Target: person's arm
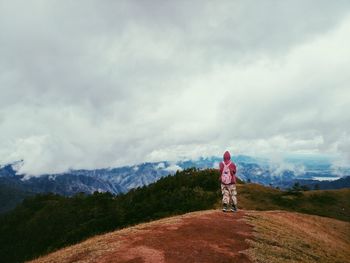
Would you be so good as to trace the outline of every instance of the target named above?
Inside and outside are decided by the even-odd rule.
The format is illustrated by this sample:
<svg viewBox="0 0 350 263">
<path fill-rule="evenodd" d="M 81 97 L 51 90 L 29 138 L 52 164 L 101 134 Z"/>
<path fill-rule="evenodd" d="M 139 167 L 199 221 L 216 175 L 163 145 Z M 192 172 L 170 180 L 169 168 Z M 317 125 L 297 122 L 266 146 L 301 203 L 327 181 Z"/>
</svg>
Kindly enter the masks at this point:
<svg viewBox="0 0 350 263">
<path fill-rule="evenodd" d="M 236 169 L 237 171 L 236 166 L 232 161 L 231 166 L 232 167 L 230 167 L 233 172 L 234 176 L 236 173 Z"/>
<path fill-rule="evenodd" d="M 222 174 L 223 169 L 223 165 L 222 162 L 220 162 L 219 167 L 220 174 Z"/>
<path fill-rule="evenodd" d="M 221 181 L 221 175 L 223 171 L 223 166 L 222 162 L 220 162 L 219 167 L 220 176 L 219 177 L 219 181 Z"/>
<path fill-rule="evenodd" d="M 236 174 L 237 168 L 236 170 L 236 166 L 232 161 L 231 166 L 232 167 L 230 167 L 233 174 L 232 175 L 233 179 L 233 183 L 236 184 Z"/>
</svg>

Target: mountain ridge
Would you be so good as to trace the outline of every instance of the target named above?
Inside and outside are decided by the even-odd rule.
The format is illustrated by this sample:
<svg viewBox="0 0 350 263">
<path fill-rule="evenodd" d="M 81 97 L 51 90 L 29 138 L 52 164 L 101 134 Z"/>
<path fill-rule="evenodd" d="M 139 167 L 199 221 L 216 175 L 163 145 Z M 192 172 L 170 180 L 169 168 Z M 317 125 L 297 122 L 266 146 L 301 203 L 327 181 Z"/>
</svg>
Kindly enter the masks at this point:
<svg viewBox="0 0 350 263">
<path fill-rule="evenodd" d="M 281 211 L 240 211 L 234 214 L 230 213 L 223 213 L 217 210 L 206 210 L 167 218 L 108 233 L 90 238 L 76 245 L 70 246 L 34 260 L 27 263 L 58 263 L 79 262 L 83 263 L 92 261 L 101 263 L 114 262 L 124 263 L 129 262 L 153 262 L 166 263 L 181 262 L 185 263 L 194 262 L 272 262 L 309 262 L 317 259 L 320 262 L 346 262 L 350 257 L 349 249 L 350 239 L 347 234 L 350 223 L 311 215 Z"/>
<path fill-rule="evenodd" d="M 186 160 L 173 163 L 165 161 L 163 162 L 147 162 L 136 165 L 112 168 L 104 168 L 92 170 L 71 170 L 65 173 L 57 174 L 46 174 L 35 177 L 17 173 L 17 170 L 23 165 L 23 161 L 20 161 L 0 167 L 0 189 L 2 189 L 0 196 L 0 214 L 11 210 L 27 196 L 34 195 L 38 193 L 54 193 L 67 196 L 72 196 L 81 192 L 91 194 L 96 191 L 99 192 L 109 192 L 113 194 L 119 194 L 128 192 L 132 189 L 150 184 L 168 175 L 172 175 L 179 171 L 193 167 L 204 169 L 216 167 L 221 160 L 219 157 L 209 157 L 196 160 Z M 282 169 L 279 165 L 272 164 L 266 159 L 258 158 L 242 155 L 237 156 L 233 156 L 233 160 L 237 163 L 238 171 L 238 177 L 245 181 L 253 182 L 285 189 L 290 188 L 296 183 L 300 183 L 311 189 L 337 189 L 350 186 L 350 177 L 332 182 L 322 182 L 312 179 L 316 176 L 326 178 L 332 176 L 336 178 L 331 169 L 330 163 L 325 162 L 323 159 L 319 161 L 313 159 L 309 160 L 289 159 L 289 165 Z M 304 170 L 304 179 L 295 173 Z M 296 166 L 291 170 L 291 164 Z"/>
<path fill-rule="evenodd" d="M 173 217 L 170 217 L 147 223 L 141 224 L 121 230 L 94 237 L 74 246 L 65 248 L 54 253 L 32 261 L 30 263 L 42 263 L 55 262 L 65 263 L 77 261 L 82 262 L 89 262 L 92 258 L 96 262 L 104 263 L 109 262 L 185 262 L 233 262 L 250 262 L 247 256 L 240 252 L 248 248 L 248 244 L 244 240 L 252 236 L 252 227 L 242 220 L 245 212 L 241 211 L 235 215 L 229 214 L 224 214 L 216 210 L 209 210 L 190 213 Z M 237 233 L 233 236 L 226 228 L 231 224 L 231 229 Z M 214 242 L 216 240 L 220 240 L 220 243 Z"/>
</svg>

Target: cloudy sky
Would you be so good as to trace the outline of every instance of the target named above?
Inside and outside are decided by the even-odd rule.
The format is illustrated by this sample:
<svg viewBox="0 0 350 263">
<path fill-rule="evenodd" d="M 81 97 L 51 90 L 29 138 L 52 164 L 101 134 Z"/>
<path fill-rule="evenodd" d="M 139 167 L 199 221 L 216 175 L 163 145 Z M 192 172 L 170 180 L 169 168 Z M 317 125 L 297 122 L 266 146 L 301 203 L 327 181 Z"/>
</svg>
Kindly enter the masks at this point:
<svg viewBox="0 0 350 263">
<path fill-rule="evenodd" d="M 0 0 L 0 160 L 2 164 L 21 159 L 25 161 L 22 171 L 33 175 L 48 172 L 61 172 L 71 168 L 98 168 L 133 164 L 146 161 L 175 160 L 215 155 L 220 156 L 227 148 L 235 154 L 275 156 L 287 154 L 310 154 L 331 156 L 337 165 L 350 165 L 350 1 L 294 0 L 175 1 L 43 0 Z"/>
</svg>

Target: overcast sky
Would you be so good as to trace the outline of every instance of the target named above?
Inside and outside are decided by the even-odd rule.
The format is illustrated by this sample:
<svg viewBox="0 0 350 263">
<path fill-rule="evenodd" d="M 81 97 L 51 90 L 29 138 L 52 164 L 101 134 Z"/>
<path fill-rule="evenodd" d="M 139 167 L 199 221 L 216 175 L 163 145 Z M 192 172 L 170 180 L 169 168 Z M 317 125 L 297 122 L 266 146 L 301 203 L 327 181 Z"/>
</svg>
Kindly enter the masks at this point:
<svg viewBox="0 0 350 263">
<path fill-rule="evenodd" d="M 175 160 L 215 155 L 220 157 L 227 148 L 235 154 L 278 156 L 285 154 L 318 154 L 332 156 L 337 165 L 350 165 L 350 1 L 346 0 L 236 1 L 160 1 L 41 0 L 0 0 L 0 164 L 22 159 L 26 162 L 21 171 L 32 174 L 61 172 L 71 168 L 96 168 L 129 165 L 147 161 Z"/>
</svg>

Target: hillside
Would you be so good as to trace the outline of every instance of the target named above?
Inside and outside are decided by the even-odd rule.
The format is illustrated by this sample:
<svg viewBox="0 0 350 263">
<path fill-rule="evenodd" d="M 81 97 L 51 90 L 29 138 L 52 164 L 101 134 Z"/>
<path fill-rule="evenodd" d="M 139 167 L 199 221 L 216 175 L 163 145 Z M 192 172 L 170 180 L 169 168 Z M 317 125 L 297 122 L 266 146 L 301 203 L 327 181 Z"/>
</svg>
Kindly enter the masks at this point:
<svg viewBox="0 0 350 263">
<path fill-rule="evenodd" d="M 311 214 L 334 218 L 345 221 L 350 221 L 350 189 L 328 190 L 300 191 L 284 191 L 256 184 L 245 184 L 240 186 L 240 207 L 242 208 L 254 210 L 280 210 L 295 211 L 308 214 Z"/>
<path fill-rule="evenodd" d="M 198 171 L 194 169 L 188 169 L 173 176 L 169 176 L 161 179 L 155 183 L 148 186 L 132 190 L 126 194 L 114 195 L 107 193 L 100 193 L 96 192 L 92 195 L 79 194 L 72 197 L 66 197 L 53 194 L 42 194 L 26 199 L 12 211 L 0 217 L 0 258 L 6 262 L 22 262 L 47 253 L 70 244 L 73 244 L 92 236 L 128 226 L 186 212 L 213 208 L 218 201 L 219 196 L 217 171 L 213 170 Z"/>
<path fill-rule="evenodd" d="M 295 213 L 276 211 L 263 212 L 251 211 L 241 211 L 235 214 L 225 213 L 215 210 L 208 210 L 164 219 L 94 237 L 76 245 L 63 249 L 41 258 L 31 261 L 31 263 L 40 263 L 97 262 L 101 263 L 114 262 L 184 262 L 271 262 L 350 262 L 350 247 L 349 223 L 331 219 Z"/>
<path fill-rule="evenodd" d="M 0 258 L 6 262 L 23 262 L 54 251 L 65 246 L 75 244 L 89 237 L 146 222 L 166 217 L 183 214 L 188 212 L 218 208 L 220 204 L 221 193 L 219 189 L 218 174 L 217 170 L 204 170 L 188 169 L 171 176 L 165 177 L 150 185 L 132 190 L 125 194 L 116 195 L 96 192 L 92 195 L 79 194 L 72 197 L 66 197 L 52 194 L 38 195 L 27 199 L 14 210 L 0 217 Z M 247 210 L 286 210 L 326 216 L 345 221 L 350 221 L 350 189 L 327 191 L 311 191 L 305 192 L 285 191 L 254 184 L 244 184 L 240 181 L 238 188 L 239 208 Z"/>
<path fill-rule="evenodd" d="M 296 262 L 300 263 L 305 262 L 340 263 L 345 263 L 350 262 L 350 223 L 333 219 L 318 216 L 301 214 L 282 211 L 268 211 L 264 212 L 258 211 L 248 211 L 246 218 L 247 222 L 254 227 L 254 238 L 248 241 L 250 248 L 245 252 L 253 262 L 279 263 L 282 262 Z"/>
</svg>

